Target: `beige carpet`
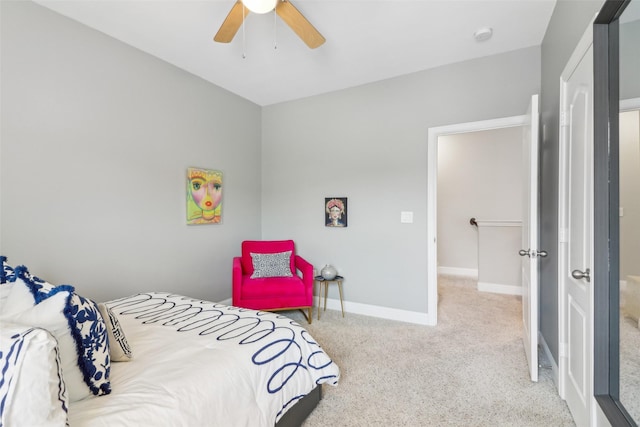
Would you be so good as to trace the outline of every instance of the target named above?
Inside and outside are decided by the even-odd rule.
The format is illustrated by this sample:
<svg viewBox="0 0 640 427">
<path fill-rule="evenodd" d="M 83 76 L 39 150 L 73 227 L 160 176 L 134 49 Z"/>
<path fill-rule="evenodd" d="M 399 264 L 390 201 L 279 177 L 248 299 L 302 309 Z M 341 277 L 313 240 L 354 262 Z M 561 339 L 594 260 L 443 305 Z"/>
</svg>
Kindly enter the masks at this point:
<svg viewBox="0 0 640 427">
<path fill-rule="evenodd" d="M 620 327 L 620 398 L 626 409 L 636 422 L 640 420 L 640 323 L 637 319 L 625 316 L 621 316 Z"/>
<path fill-rule="evenodd" d="M 304 427 L 348 426 L 574 426 L 568 407 L 558 396 L 549 368 L 541 368 L 539 383 L 530 382 L 522 340 L 521 301 L 518 297 L 478 292 L 473 281 L 443 275 L 439 280 L 439 313 L 438 326 L 432 327 L 385 320 L 347 313 L 344 319 L 339 311 L 327 310 L 319 321 L 315 317 L 312 325 L 308 325 L 300 313 L 289 314 L 305 326 L 341 368 L 341 379 L 338 387 L 324 386 L 324 398 L 304 423 Z"/>
</svg>

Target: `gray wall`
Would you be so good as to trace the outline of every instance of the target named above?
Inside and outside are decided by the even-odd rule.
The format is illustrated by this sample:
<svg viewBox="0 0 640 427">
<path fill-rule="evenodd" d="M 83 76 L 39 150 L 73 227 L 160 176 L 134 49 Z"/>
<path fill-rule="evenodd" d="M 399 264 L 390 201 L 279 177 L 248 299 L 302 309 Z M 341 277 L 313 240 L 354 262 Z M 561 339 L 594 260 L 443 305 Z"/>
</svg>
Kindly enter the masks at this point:
<svg viewBox="0 0 640 427">
<path fill-rule="evenodd" d="M 469 224 L 470 217 L 486 221 L 499 220 L 522 220 L 523 189 L 522 168 L 522 141 L 523 130 L 521 126 L 484 131 L 441 136 L 438 141 L 438 268 L 457 268 L 478 270 L 478 247 L 479 229 Z"/>
<path fill-rule="evenodd" d="M 558 268 L 558 163 L 559 129 L 558 125 L 560 90 L 559 82 L 562 71 L 587 27 L 604 2 L 603 0 L 558 0 L 542 44 L 542 89 L 541 104 L 542 138 L 540 157 L 540 249 L 548 252 L 549 256 L 540 260 L 540 331 L 557 363 L 558 360 L 558 290 L 557 286 Z"/>
<path fill-rule="evenodd" d="M 540 48 L 534 47 L 441 67 L 350 89 L 263 108 L 263 158 L 262 217 L 264 238 L 287 236 L 297 240 L 299 251 L 318 267 L 331 262 L 345 277 L 345 299 L 349 301 L 425 313 L 427 309 L 426 233 L 427 183 L 427 134 L 430 127 L 484 120 L 525 114 L 531 95 L 540 91 Z M 330 196 L 348 196 L 348 227 L 343 229 L 325 228 L 323 220 L 323 199 Z M 414 222 L 410 224 L 399 223 L 401 210 L 414 212 Z"/>
<path fill-rule="evenodd" d="M 12 264 L 26 264 L 34 274 L 55 283 L 71 283 L 85 296 L 101 301 L 145 290 L 165 290 L 211 300 L 222 300 L 231 296 L 231 257 L 239 253 L 241 239 L 260 237 L 260 113 L 260 107 L 142 52 L 30 2 L 2 1 L 1 146 L 0 180 L 1 186 L 0 249 Z M 185 213 L 186 169 L 189 165 L 223 170 L 223 224 L 217 225 L 186 226 Z"/>
</svg>

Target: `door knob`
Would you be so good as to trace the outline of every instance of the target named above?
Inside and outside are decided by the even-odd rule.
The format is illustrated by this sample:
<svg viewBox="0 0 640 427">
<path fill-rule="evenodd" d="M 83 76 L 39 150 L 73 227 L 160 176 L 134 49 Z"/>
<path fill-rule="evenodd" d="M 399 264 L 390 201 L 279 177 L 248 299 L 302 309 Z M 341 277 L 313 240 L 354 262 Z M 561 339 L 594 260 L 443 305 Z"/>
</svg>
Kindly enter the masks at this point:
<svg viewBox="0 0 640 427">
<path fill-rule="evenodd" d="M 575 279 L 579 280 L 584 279 L 588 282 L 590 282 L 590 270 L 588 267 L 584 272 L 576 269 L 571 272 L 571 276 Z"/>
<path fill-rule="evenodd" d="M 527 250 L 522 249 L 518 252 L 520 256 L 528 256 L 533 258 L 537 256 L 540 257 L 547 257 L 548 254 L 547 251 L 543 251 L 531 250 L 529 249 Z"/>
</svg>

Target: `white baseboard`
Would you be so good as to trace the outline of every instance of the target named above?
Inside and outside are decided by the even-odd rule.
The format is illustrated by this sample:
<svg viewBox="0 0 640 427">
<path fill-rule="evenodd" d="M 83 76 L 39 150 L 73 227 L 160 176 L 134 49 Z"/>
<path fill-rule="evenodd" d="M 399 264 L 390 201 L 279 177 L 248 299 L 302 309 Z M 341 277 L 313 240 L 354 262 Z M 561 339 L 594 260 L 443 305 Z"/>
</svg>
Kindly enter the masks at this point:
<svg viewBox="0 0 640 427">
<path fill-rule="evenodd" d="M 449 275 L 468 277 L 477 279 L 478 275 L 478 269 L 464 268 L 453 267 L 439 266 L 438 269 L 438 274 Z"/>
<path fill-rule="evenodd" d="M 365 304 L 346 301 L 344 301 L 344 306 L 345 316 L 350 313 L 398 321 L 417 324 L 435 326 L 435 323 L 427 313 L 417 312 Z M 329 298 L 327 301 L 327 309 L 341 311 L 340 299 L 333 299 Z M 317 311 L 318 307 L 314 306 L 314 311 L 317 319 Z M 322 301 L 324 307 L 324 298 Z M 320 321 L 322 320 L 322 315 Z"/>
<path fill-rule="evenodd" d="M 478 291 L 496 293 L 514 295 L 522 295 L 522 287 L 513 285 L 497 284 L 485 282 L 478 282 L 477 287 Z"/>
<path fill-rule="evenodd" d="M 404 310 L 344 301 L 345 314 L 350 313 L 363 315 L 391 320 L 417 324 L 435 326 L 436 322 L 427 313 L 423 313 Z M 327 299 L 327 309 L 341 311 L 340 300 L 332 299 Z M 314 296 L 314 306 L 313 313 L 317 320 L 317 308 L 315 305 L 317 301 L 317 296 Z M 228 305 L 232 305 L 232 299 L 230 298 L 219 302 L 221 304 Z M 324 303 L 324 298 L 322 302 Z"/>
<path fill-rule="evenodd" d="M 559 371 L 558 366 L 550 351 L 550 350 L 542 334 L 538 333 L 538 338 L 539 344 L 544 353 L 551 364 L 552 374 L 552 378 L 556 389 L 559 389 L 559 380 L 558 382 L 559 375 Z"/>
</svg>

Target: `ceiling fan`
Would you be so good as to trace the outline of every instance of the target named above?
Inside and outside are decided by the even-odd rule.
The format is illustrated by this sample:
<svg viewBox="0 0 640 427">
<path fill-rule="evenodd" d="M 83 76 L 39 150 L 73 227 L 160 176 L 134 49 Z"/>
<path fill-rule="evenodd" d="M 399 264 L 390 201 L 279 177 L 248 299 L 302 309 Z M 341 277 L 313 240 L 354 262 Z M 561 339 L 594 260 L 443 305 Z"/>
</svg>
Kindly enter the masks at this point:
<svg viewBox="0 0 640 427">
<path fill-rule="evenodd" d="M 324 43 L 325 39 L 313 26 L 298 10 L 289 0 L 237 0 L 214 37 L 214 41 L 224 43 L 229 43 L 234 37 L 246 17 L 250 11 L 257 13 L 266 13 L 275 9 L 276 14 L 302 39 L 309 48 L 313 49 L 318 47 Z"/>
</svg>

